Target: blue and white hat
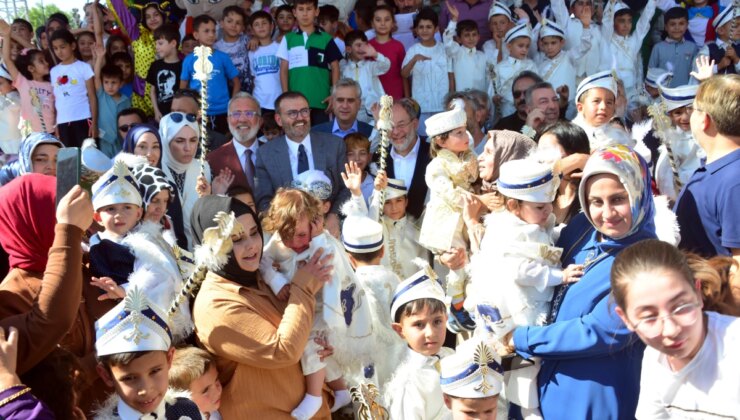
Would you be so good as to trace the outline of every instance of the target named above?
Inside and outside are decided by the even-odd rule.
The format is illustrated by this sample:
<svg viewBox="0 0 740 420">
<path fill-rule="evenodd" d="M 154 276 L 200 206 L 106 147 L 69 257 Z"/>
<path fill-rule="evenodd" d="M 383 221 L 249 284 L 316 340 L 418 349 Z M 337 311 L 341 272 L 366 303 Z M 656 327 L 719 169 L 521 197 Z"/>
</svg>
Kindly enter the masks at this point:
<svg viewBox="0 0 740 420">
<path fill-rule="evenodd" d="M 407 195 L 408 193 L 408 189 L 405 184 L 404 180 L 400 179 L 388 178 L 388 183 L 385 189 L 385 196 L 386 200 L 388 200 Z"/>
<path fill-rule="evenodd" d="M 134 287 L 128 291 L 124 300 L 100 318 L 95 324 L 96 336 L 95 348 L 97 356 L 103 356 L 122 353 L 154 351 L 168 351 L 171 345 L 172 337 L 171 329 L 164 312 L 150 301 L 142 290 L 137 287 Z"/>
<path fill-rule="evenodd" d="M 142 207 L 142 198 L 138 188 L 138 184 L 125 163 L 119 160 L 114 163 L 113 167 L 100 177 L 92 186 L 92 200 L 93 206 L 96 211 L 103 207 L 115 204 L 132 204 Z"/>
<path fill-rule="evenodd" d="M 492 5 L 489 11 L 488 16 L 488 21 L 492 17 L 498 15 L 503 15 L 507 17 L 510 21 L 514 21 L 513 17 L 509 8 L 503 3 L 499 1 L 495 1 Z"/>
<path fill-rule="evenodd" d="M 737 14 L 733 10 L 734 8 L 730 5 L 720 12 L 715 18 L 712 23 L 713 27 L 716 28 L 720 27 L 732 21 L 735 16 L 740 16 L 740 10 L 737 10 Z"/>
<path fill-rule="evenodd" d="M 292 181 L 291 186 L 308 193 L 322 201 L 327 200 L 331 197 L 332 189 L 332 183 L 328 176 L 323 171 L 317 170 L 308 170 L 300 174 Z"/>
<path fill-rule="evenodd" d="M 453 100 L 450 106 L 450 110 L 437 113 L 428 118 L 425 122 L 427 135 L 430 139 L 434 137 L 451 131 L 457 128 L 466 126 L 467 119 L 467 115 L 465 111 L 465 102 L 461 99 L 458 98 Z"/>
<path fill-rule="evenodd" d="M 657 82 L 660 77 L 668 72 L 668 70 L 661 68 L 649 68 L 646 75 L 645 80 L 645 84 L 653 88 L 658 88 Z"/>
<path fill-rule="evenodd" d="M 519 37 L 526 37 L 532 40 L 532 34 L 530 26 L 528 23 L 524 23 L 517 25 L 510 29 L 505 35 L 504 40 L 504 44 L 508 44 L 513 40 Z"/>
<path fill-rule="evenodd" d="M 552 203 L 555 197 L 560 181 L 559 176 L 553 172 L 552 165 L 539 162 L 533 159 L 520 159 L 506 162 L 500 167 L 500 173 L 497 183 L 498 191 L 506 197 L 536 203 Z"/>
<path fill-rule="evenodd" d="M 415 300 L 427 298 L 438 300 L 445 304 L 445 293 L 442 287 L 437 280 L 436 274 L 427 264 L 426 267 L 403 281 L 396 287 L 391 303 L 391 317 L 395 321 L 398 310 L 404 305 Z"/>
<path fill-rule="evenodd" d="M 698 90 L 699 85 L 684 85 L 673 88 L 664 85 L 667 78 L 672 76 L 672 73 L 665 73 L 658 79 L 657 83 L 660 93 L 661 98 L 664 104 L 666 112 L 669 112 L 676 109 L 687 106 L 692 105 Z"/>
<path fill-rule="evenodd" d="M 616 80 L 612 71 L 608 70 L 606 71 L 598 72 L 583 79 L 579 85 L 578 85 L 575 98 L 576 102 L 579 100 L 580 96 L 588 90 L 594 88 L 603 88 L 612 92 L 616 97 L 618 94 L 618 89 Z"/>
<path fill-rule="evenodd" d="M 474 337 L 459 345 L 454 354 L 440 359 L 440 383 L 442 392 L 453 397 L 478 399 L 496 396 L 502 391 L 504 378 L 500 357 L 494 349 L 480 337 Z"/>
<path fill-rule="evenodd" d="M 383 228 L 379 223 L 365 216 L 350 216 L 345 219 L 342 229 L 342 241 L 346 250 L 353 253 L 369 253 L 379 250 L 383 245 Z"/>
<path fill-rule="evenodd" d="M 565 31 L 558 25 L 554 22 L 547 19 L 543 19 L 540 23 L 539 37 L 540 39 L 544 37 L 551 36 L 559 37 L 560 38 L 565 39 Z"/>
</svg>

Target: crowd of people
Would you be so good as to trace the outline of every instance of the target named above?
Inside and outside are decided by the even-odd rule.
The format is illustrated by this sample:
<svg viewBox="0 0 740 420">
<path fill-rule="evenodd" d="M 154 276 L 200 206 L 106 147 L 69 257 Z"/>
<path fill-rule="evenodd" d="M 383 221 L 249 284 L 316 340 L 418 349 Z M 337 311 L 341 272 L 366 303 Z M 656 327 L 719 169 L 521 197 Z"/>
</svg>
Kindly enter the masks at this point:
<svg viewBox="0 0 740 420">
<path fill-rule="evenodd" d="M 85 6 L 85 21 L 75 29 L 63 13 L 52 14 L 39 29 L 22 18 L 0 22 L 0 273 L 0 419 L 222 419 L 263 418 L 519 419 L 740 418 L 740 275 L 740 6 L 727 0 L 636 0 L 626 1 L 365 0 L 272 2 L 226 1 L 180 10 L 171 2 L 94 1 Z M 57 166 L 57 155 L 71 148 L 79 167 Z"/>
</svg>

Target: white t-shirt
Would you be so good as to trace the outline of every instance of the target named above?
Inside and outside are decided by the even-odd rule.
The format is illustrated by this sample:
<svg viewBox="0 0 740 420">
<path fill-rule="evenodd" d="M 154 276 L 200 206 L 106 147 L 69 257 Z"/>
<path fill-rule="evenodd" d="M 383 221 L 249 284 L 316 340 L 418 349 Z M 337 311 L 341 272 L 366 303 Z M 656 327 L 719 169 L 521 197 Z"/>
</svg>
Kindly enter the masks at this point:
<svg viewBox="0 0 740 420">
<path fill-rule="evenodd" d="M 650 347 L 646 348 L 643 358 L 639 401 L 636 414 L 637 419 L 740 419 L 740 320 L 734 317 L 726 316 L 711 312 L 706 312 L 708 319 L 707 334 L 702 347 L 691 362 L 676 373 L 670 368 L 665 355 Z"/>
<path fill-rule="evenodd" d="M 89 64 L 78 60 L 71 64 L 59 64 L 50 69 L 50 77 L 54 93 L 57 116 L 56 120 L 57 124 L 88 119 L 92 116 L 85 82 L 94 76 L 92 68 Z"/>
<path fill-rule="evenodd" d="M 423 112 L 428 113 L 440 112 L 444 110 L 444 96 L 449 92 L 449 79 L 448 74 L 451 70 L 444 44 L 437 42 L 431 47 L 424 46 L 420 43 L 414 43 L 407 52 L 401 67 L 405 66 L 418 54 L 431 58 L 428 60 L 420 60 L 415 63 L 412 72 L 412 96 L 419 104 Z"/>
<path fill-rule="evenodd" d="M 253 95 L 259 101 L 261 108 L 274 109 L 275 100 L 282 92 L 280 77 L 280 61 L 277 55 L 277 51 L 280 45 L 276 42 L 272 42 L 269 46 L 261 46 L 255 51 L 249 51 L 249 60 L 252 74 L 254 75 L 254 88 Z"/>
</svg>

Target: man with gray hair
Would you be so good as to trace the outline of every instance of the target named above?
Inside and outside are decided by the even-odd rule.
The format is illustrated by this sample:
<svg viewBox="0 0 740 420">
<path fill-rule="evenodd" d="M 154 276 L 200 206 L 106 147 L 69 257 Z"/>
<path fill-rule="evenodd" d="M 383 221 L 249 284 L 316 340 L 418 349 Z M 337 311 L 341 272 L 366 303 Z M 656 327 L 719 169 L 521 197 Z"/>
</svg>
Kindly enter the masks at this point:
<svg viewBox="0 0 740 420">
<path fill-rule="evenodd" d="M 334 117 L 333 121 L 324 122 L 313 127 L 313 131 L 333 134 L 343 140 L 346 135 L 353 133 L 358 132 L 369 138 L 374 128 L 368 124 L 358 120 L 358 113 L 360 112 L 362 103 L 362 94 L 360 84 L 353 79 L 344 78 L 337 81 L 332 88 L 332 113 Z"/>
<path fill-rule="evenodd" d="M 531 86 L 525 91 L 526 117 L 526 123 L 525 127 L 530 127 L 532 130 L 536 131 L 545 126 L 557 122 L 561 117 L 561 105 L 567 107 L 568 97 L 561 98 L 550 83 L 546 82 L 540 82 Z M 527 130 L 524 127 L 523 132 Z M 563 105 L 563 98 L 565 103 Z"/>
<path fill-rule="evenodd" d="M 233 139 L 217 149 L 210 152 L 206 158 L 212 170 L 218 173 L 225 168 L 230 169 L 235 178 L 231 187 L 242 187 L 254 192 L 255 168 L 259 144 L 256 139 L 262 124 L 261 110 L 259 102 L 250 94 L 245 92 L 238 92 L 230 101 L 228 105 L 227 122 Z"/>
</svg>

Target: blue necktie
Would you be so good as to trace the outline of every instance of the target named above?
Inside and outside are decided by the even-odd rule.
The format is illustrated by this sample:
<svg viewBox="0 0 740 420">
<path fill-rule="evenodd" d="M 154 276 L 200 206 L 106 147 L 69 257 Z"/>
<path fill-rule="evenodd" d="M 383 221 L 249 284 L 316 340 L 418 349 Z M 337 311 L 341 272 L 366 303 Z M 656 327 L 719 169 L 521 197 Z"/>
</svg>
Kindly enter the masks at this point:
<svg viewBox="0 0 740 420">
<path fill-rule="evenodd" d="M 300 174 L 310 169 L 309 167 L 307 155 L 304 145 L 300 144 L 298 150 L 298 162 L 297 173 Z"/>
</svg>

